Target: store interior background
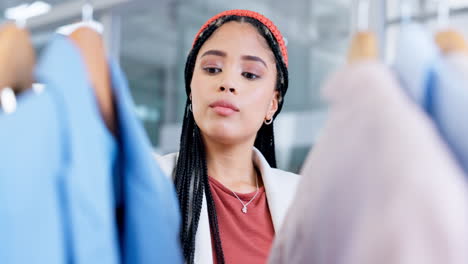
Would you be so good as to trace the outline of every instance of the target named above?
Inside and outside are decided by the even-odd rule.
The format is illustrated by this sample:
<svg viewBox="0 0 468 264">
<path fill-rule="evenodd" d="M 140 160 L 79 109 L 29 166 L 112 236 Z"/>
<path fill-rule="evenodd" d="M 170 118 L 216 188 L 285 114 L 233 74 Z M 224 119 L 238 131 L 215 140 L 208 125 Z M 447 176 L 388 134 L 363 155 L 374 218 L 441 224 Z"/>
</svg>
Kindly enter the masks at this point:
<svg viewBox="0 0 468 264">
<path fill-rule="evenodd" d="M 276 152 L 279 168 L 298 172 L 308 152 L 319 135 L 326 117 L 327 105 L 320 98 L 320 87 L 327 76 L 346 62 L 346 54 L 350 39 L 355 29 L 359 1 L 349 0 L 235 0 L 96 0 L 92 1 L 70 0 L 44 0 L 40 1 L 0 0 L 0 19 L 3 23 L 13 14 L 21 13 L 21 8 L 36 6 L 37 10 L 28 9 L 27 27 L 32 35 L 33 42 L 39 56 L 42 48 L 51 38 L 58 27 L 79 21 L 82 14 L 82 7 L 87 1 L 93 6 L 95 19 L 104 25 L 103 36 L 109 56 L 119 61 L 127 76 L 136 106 L 135 112 L 142 121 L 156 152 L 162 154 L 177 151 L 180 137 L 181 123 L 186 98 L 183 75 L 186 57 L 196 32 L 205 21 L 218 12 L 229 9 L 248 9 L 262 13 L 271 19 L 279 28 L 288 41 L 290 84 L 283 111 L 275 122 Z M 367 18 L 369 27 L 378 36 L 382 61 L 391 64 L 401 18 L 400 2 L 410 2 L 413 19 L 421 23 L 432 32 L 437 32 L 438 0 L 371 0 Z M 452 0 L 450 24 L 468 36 L 468 0 Z"/>
</svg>

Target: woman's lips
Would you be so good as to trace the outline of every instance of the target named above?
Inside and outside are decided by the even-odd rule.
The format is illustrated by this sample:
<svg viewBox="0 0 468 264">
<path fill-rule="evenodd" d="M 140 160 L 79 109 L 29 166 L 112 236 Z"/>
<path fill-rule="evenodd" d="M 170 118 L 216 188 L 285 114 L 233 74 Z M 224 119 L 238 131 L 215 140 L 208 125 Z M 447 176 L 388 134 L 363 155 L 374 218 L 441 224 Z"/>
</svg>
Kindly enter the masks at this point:
<svg viewBox="0 0 468 264">
<path fill-rule="evenodd" d="M 229 116 L 237 112 L 239 112 L 239 110 L 236 106 L 231 103 L 227 101 L 219 100 L 209 105 L 216 113 L 222 116 Z"/>
<path fill-rule="evenodd" d="M 217 107 L 213 107 L 213 110 L 218 114 L 222 116 L 229 116 L 235 113 L 235 111 L 233 109 L 224 107 L 219 107 L 219 106 Z"/>
</svg>

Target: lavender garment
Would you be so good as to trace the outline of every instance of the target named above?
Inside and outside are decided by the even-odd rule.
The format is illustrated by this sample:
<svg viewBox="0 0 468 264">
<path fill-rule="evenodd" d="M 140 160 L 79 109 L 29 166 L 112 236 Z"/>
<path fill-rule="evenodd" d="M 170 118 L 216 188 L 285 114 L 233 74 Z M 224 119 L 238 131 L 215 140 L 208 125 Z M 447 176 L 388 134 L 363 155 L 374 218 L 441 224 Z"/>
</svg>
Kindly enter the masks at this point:
<svg viewBox="0 0 468 264">
<path fill-rule="evenodd" d="M 468 263 L 468 205 L 466 188 L 462 172 L 455 162 L 430 121 L 420 109 L 409 100 L 390 71 L 383 65 L 372 62 L 365 62 L 346 67 L 331 77 L 321 91 L 330 105 L 329 117 L 316 145 L 310 153 L 303 168 L 302 177 L 297 194 L 274 244 L 269 264 L 287 263 L 336 264 L 413 264 Z"/>
</svg>

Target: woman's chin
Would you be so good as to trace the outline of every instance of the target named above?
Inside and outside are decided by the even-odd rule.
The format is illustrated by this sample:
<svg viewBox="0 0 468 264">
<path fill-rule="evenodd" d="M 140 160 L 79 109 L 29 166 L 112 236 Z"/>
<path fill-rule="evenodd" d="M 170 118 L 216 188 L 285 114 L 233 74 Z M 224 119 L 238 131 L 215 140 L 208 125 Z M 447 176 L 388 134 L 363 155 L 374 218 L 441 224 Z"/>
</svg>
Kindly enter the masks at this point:
<svg viewBox="0 0 468 264">
<path fill-rule="evenodd" d="M 233 142 L 237 142 L 239 137 L 239 135 L 235 135 L 232 131 L 228 131 L 220 129 L 216 128 L 218 129 L 215 129 L 207 131 L 207 133 L 204 133 L 208 138 L 217 142 L 228 144 L 232 143 Z"/>
<path fill-rule="evenodd" d="M 212 126 L 205 128 L 207 129 L 201 128 L 202 132 L 206 139 L 207 139 L 223 144 L 234 144 L 239 142 L 246 138 L 245 131 L 240 131 L 239 127 L 235 128 L 229 128 L 229 126 L 224 126 L 221 125 L 217 126 Z"/>
</svg>

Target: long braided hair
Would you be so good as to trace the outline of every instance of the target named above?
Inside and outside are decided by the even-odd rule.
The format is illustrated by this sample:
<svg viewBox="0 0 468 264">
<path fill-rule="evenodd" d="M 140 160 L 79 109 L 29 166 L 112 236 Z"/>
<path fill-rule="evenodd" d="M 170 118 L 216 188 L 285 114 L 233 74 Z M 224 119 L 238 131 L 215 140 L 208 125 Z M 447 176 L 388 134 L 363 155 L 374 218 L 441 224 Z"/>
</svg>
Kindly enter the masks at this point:
<svg viewBox="0 0 468 264">
<path fill-rule="evenodd" d="M 180 236 L 185 260 L 190 264 L 194 263 L 195 239 L 199 222 L 204 194 L 206 197 L 210 227 L 212 233 L 217 262 L 220 264 L 225 263 L 215 205 L 209 185 L 207 170 L 206 154 L 201 132 L 195 121 L 191 108 L 191 102 L 188 96 L 186 103 L 178 158 L 175 171 L 175 184 L 180 206 L 182 213 L 182 227 Z M 273 118 L 281 111 L 284 96 L 288 86 L 288 72 L 284 57 L 277 40 L 268 27 L 258 20 L 249 16 L 227 15 L 218 18 L 211 23 L 199 34 L 187 59 L 185 69 L 185 81 L 187 96 L 191 90 L 190 86 L 198 52 L 207 39 L 223 24 L 230 21 L 247 22 L 254 26 L 265 39 L 273 52 L 276 62 L 277 74 L 276 89 L 279 93 L 279 102 L 278 109 Z M 271 167 L 276 167 L 275 147 L 274 142 L 273 124 L 269 125 L 263 124 L 257 133 L 254 145 L 264 156 Z"/>
</svg>

